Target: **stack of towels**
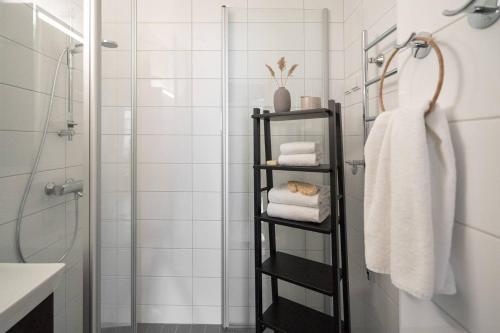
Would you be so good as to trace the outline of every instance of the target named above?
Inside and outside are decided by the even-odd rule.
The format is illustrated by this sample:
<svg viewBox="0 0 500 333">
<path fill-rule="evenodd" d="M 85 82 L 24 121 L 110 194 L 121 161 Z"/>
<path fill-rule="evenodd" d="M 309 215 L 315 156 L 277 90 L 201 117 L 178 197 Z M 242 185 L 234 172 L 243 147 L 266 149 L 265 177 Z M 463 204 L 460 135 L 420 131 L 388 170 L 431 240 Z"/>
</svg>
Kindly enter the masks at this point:
<svg viewBox="0 0 500 333">
<path fill-rule="evenodd" d="M 299 183 L 297 182 L 289 182 L 289 184 L 283 184 L 277 187 L 273 187 L 268 194 L 268 198 L 269 202 L 267 208 L 267 214 L 272 217 L 276 217 L 286 219 L 299 221 L 321 223 L 330 215 L 330 190 L 328 186 L 324 186 L 305 184 L 306 185 L 318 187 L 314 194 L 308 195 L 298 191 L 292 192 L 294 187 L 290 187 L 290 183 Z"/>
<path fill-rule="evenodd" d="M 280 144 L 280 155 L 277 162 L 281 165 L 294 166 L 318 166 L 320 163 L 321 153 L 319 145 L 317 142 L 289 142 L 291 143 Z"/>
</svg>

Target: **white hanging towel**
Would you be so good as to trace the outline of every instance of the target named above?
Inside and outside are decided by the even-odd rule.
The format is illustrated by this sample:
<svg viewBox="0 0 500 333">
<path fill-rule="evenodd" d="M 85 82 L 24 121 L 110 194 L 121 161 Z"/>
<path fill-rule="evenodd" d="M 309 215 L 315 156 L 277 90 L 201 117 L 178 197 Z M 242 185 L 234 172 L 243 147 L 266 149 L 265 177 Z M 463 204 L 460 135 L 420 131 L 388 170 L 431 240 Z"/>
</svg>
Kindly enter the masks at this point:
<svg viewBox="0 0 500 333">
<path fill-rule="evenodd" d="M 367 268 L 378 273 L 390 274 L 392 283 L 397 287 L 420 299 L 429 300 L 435 294 L 454 294 L 456 289 L 454 276 L 449 262 L 455 206 L 456 182 L 456 170 L 454 154 L 447 120 L 443 111 L 436 105 L 433 111 L 425 116 L 429 104 L 426 103 L 417 108 L 401 108 L 383 113 L 376 119 L 365 147 L 366 172 L 365 177 L 365 251 Z"/>
</svg>

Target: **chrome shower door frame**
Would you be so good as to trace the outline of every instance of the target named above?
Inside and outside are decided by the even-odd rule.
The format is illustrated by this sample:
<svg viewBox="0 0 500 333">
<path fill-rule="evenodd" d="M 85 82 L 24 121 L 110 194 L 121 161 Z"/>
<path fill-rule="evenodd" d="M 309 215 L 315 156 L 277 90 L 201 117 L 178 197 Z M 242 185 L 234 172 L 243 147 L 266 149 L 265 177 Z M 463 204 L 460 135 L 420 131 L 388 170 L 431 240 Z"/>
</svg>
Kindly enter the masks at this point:
<svg viewBox="0 0 500 333">
<path fill-rule="evenodd" d="M 85 332 L 97 333 L 101 332 L 101 245 L 102 247 L 100 230 L 101 216 L 101 102 L 101 47 L 102 35 L 101 31 L 102 19 L 101 10 L 102 0 L 89 0 L 84 2 L 85 32 L 88 37 L 88 44 L 84 46 L 84 57 L 85 61 L 84 74 L 84 108 L 89 111 L 90 116 L 89 127 L 89 135 L 90 149 L 89 153 L 90 163 L 89 167 L 90 179 L 89 189 L 90 197 L 90 232 L 89 236 L 90 280 L 85 284 L 89 287 L 89 292 L 83 308 L 89 314 L 83 318 L 87 319 L 88 327 Z M 130 313 L 132 333 L 136 333 L 137 328 L 136 309 L 136 221 L 136 207 L 137 199 L 136 195 L 137 173 L 136 169 L 137 159 L 137 139 L 136 84 L 136 0 L 131 0 L 131 16 L 131 106 L 132 118 L 131 149 L 131 304 Z"/>
</svg>

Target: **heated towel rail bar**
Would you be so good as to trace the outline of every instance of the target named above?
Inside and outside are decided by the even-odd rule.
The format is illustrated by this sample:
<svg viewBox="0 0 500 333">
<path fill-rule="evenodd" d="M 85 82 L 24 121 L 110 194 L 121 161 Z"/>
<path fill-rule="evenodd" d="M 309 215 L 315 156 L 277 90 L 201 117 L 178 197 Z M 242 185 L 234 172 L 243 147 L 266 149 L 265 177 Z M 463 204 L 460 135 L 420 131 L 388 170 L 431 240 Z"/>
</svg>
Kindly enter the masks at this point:
<svg viewBox="0 0 500 333">
<path fill-rule="evenodd" d="M 360 89 L 362 90 L 363 129 L 363 142 L 366 143 L 369 128 L 371 122 L 375 121 L 376 116 L 371 116 L 369 110 L 369 87 L 381 81 L 382 77 L 378 76 L 373 78 L 368 79 L 368 68 L 369 64 L 374 64 L 378 66 L 382 66 L 386 60 L 383 53 L 371 58 L 368 57 L 368 52 L 382 41 L 394 33 L 397 29 L 397 25 L 393 25 L 377 37 L 372 41 L 368 43 L 368 35 L 366 30 L 363 30 L 361 38 L 362 40 L 362 81 L 361 88 L 355 87 L 345 92 L 346 96 Z M 413 56 L 416 58 L 422 59 L 428 55 L 431 49 L 426 43 L 414 39 L 417 34 L 414 31 L 403 43 L 399 44 L 395 43 L 393 48 L 400 49 L 411 47 Z M 351 166 L 351 172 L 355 175 L 360 167 L 364 167 L 364 160 L 354 160 L 345 162 Z M 398 68 L 393 68 L 385 73 L 384 78 L 391 77 L 398 73 Z M 418 36 L 430 37 L 430 33 L 422 32 Z"/>
</svg>

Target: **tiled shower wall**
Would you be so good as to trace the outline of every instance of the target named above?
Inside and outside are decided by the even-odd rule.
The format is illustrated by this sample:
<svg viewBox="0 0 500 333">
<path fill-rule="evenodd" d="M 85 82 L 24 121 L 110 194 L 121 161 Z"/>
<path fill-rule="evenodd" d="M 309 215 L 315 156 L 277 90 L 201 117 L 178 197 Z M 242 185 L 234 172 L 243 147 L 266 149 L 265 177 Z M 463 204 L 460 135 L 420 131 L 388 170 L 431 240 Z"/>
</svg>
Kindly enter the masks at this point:
<svg viewBox="0 0 500 333">
<path fill-rule="evenodd" d="M 50 91 L 58 56 L 62 50 L 71 44 L 67 36 L 36 17 L 31 4 L 1 2 L 0 7 L 0 97 L 1 102 L 0 119 L 0 262 L 18 262 L 15 246 L 15 229 L 17 212 L 39 143 L 49 102 Z M 55 332 L 83 332 L 83 287 L 84 264 L 83 256 L 88 246 L 88 161 L 84 157 L 88 147 L 86 143 L 88 120 L 82 109 L 83 96 L 82 55 L 75 57 L 73 106 L 77 132 L 72 141 L 59 137 L 55 132 L 66 127 L 66 64 L 61 65 L 49 130 L 38 172 L 35 178 L 26 207 L 21 235 L 21 245 L 30 262 L 53 262 L 61 255 L 70 242 L 75 225 L 73 196 L 61 197 L 47 197 L 42 190 L 47 182 L 63 183 L 69 178 L 85 180 L 85 197 L 79 200 L 80 228 L 75 248 L 66 259 L 65 275 L 55 293 Z M 78 1 L 53 1 L 47 6 L 40 1 L 39 5 L 80 31 L 82 19 L 82 4 Z"/>
<path fill-rule="evenodd" d="M 498 260 L 500 253 L 500 226 L 498 222 L 500 195 L 500 154 L 498 149 L 500 120 L 500 96 L 498 92 L 500 67 L 498 61 L 500 57 L 500 21 L 485 30 L 472 29 L 463 15 L 452 18 L 441 16 L 441 10 L 453 7 L 456 3 L 442 0 L 436 1 L 400 1 L 398 8 L 399 39 L 403 40 L 412 31 L 426 30 L 432 33 L 443 53 L 446 68 L 444 86 L 438 102 L 447 114 L 456 157 L 457 171 L 457 194 L 451 263 L 456 277 L 458 293 L 452 296 L 436 296 L 432 302 L 419 302 L 401 294 L 400 302 L 401 332 L 462 332 L 487 333 L 500 331 L 500 320 L 497 312 L 500 307 L 500 266 Z M 407 53 L 400 56 L 400 101 L 407 103 L 429 99 L 436 84 L 437 66 L 434 52 L 422 61 L 409 58 Z"/>
<path fill-rule="evenodd" d="M 365 269 L 363 220 L 364 173 L 361 169 L 355 176 L 347 165 L 345 171 L 346 183 L 346 194 L 350 274 L 351 304 L 353 332 L 398 332 L 398 291 L 392 285 L 388 276 L 372 273 L 368 281 Z M 345 91 L 351 90 L 356 87 L 362 88 L 361 67 L 362 52 L 361 39 L 361 30 L 367 30 L 369 43 L 397 22 L 397 0 L 344 0 L 345 85 Z M 345 96 L 344 132 L 345 160 L 363 160 L 363 126 L 362 91 L 360 89 Z M 386 80 L 384 92 L 384 100 L 388 110 L 398 105 L 397 86 L 397 75 Z M 369 57 L 373 57 L 380 53 L 388 51 L 396 39 L 396 32 L 376 46 L 369 52 Z M 376 115 L 378 111 L 378 84 L 370 86 L 369 93 L 369 105 L 370 115 Z M 381 74 L 381 70 L 373 64 L 369 64 L 368 79 Z"/>
<path fill-rule="evenodd" d="M 299 10 L 329 8 L 334 45 L 331 49 L 332 74 L 330 84 L 333 97 L 342 102 L 343 71 L 342 1 L 272 1 L 242 0 L 231 1 L 181 0 L 137 0 L 137 79 L 138 149 L 138 322 L 220 323 L 221 313 L 221 107 L 221 8 L 222 4 L 242 8 L 286 8 Z M 103 117 L 105 112 L 114 127 L 109 129 L 109 152 L 127 148 L 129 129 L 126 125 L 130 95 L 130 74 L 128 70 L 130 62 L 130 2 L 105 0 L 103 10 L 103 38 L 118 40 L 120 49 L 103 53 L 103 73 Z M 232 134 L 241 137 L 241 143 L 231 148 L 231 155 L 237 160 L 240 156 L 246 160 L 249 153 L 249 109 L 236 120 L 231 128 Z M 246 324 L 254 318 L 250 315 L 253 291 L 243 288 L 243 294 L 235 294 L 231 309 L 235 323 Z M 115 194 L 121 191 L 111 188 L 116 201 L 111 202 L 114 224 L 109 224 L 112 242 L 121 239 L 115 234 L 119 230 L 128 230 L 126 224 L 120 226 L 119 221 L 126 223 L 128 197 L 117 198 Z M 126 321 L 118 309 L 124 305 L 117 296 L 121 295 L 120 286 L 115 286 L 109 296 L 111 320 Z M 110 185 L 126 184 L 127 172 L 112 173 Z M 127 156 L 112 156 L 110 172 L 121 163 L 128 163 Z M 250 181 L 244 168 L 232 183 L 236 190 L 240 181 L 246 183 Z M 240 201 L 243 205 L 236 216 L 244 216 L 251 203 L 247 200 Z M 111 253 L 120 252 L 120 243 L 114 243 L 110 248 Z M 248 194 L 235 193 L 232 197 L 246 198 Z M 123 249 L 123 259 L 129 255 Z M 295 38 L 291 32 L 286 38 Z M 254 106 L 269 106 L 263 103 Z M 306 243 L 305 235 L 301 243 Z"/>
</svg>

